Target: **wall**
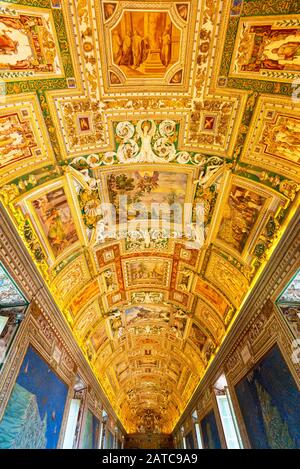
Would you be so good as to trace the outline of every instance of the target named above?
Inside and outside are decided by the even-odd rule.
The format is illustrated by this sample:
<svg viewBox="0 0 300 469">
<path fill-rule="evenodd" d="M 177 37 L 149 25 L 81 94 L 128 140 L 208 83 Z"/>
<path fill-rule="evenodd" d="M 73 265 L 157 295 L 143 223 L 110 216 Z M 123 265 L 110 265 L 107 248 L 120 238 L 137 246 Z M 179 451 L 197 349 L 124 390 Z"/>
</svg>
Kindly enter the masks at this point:
<svg viewBox="0 0 300 469">
<path fill-rule="evenodd" d="M 294 362 L 296 341 L 297 337 L 288 326 L 275 302 L 279 295 L 295 274 L 300 266 L 300 209 L 299 209 L 271 258 L 267 268 L 260 278 L 244 305 L 232 328 L 217 355 L 200 384 L 188 407 L 174 430 L 174 435 L 177 447 L 182 447 L 183 443 L 182 437 L 192 431 L 196 443 L 196 437 L 191 415 L 196 409 L 198 414 L 198 421 L 201 422 L 213 409 L 222 447 L 226 449 L 226 444 L 213 387 L 219 376 L 225 373 L 244 447 L 251 448 L 259 443 L 251 444 L 236 392 L 236 386 L 249 375 L 274 347 L 278 347 L 287 367 L 285 375 L 290 387 L 295 386 L 295 394 L 300 387 L 300 364 Z M 280 444 L 290 445 L 292 439 L 288 432 L 287 425 L 283 428 L 286 433 L 286 443 Z M 275 417 L 280 418 L 273 398 L 271 403 Z M 300 407 L 294 400 L 294 404 L 290 403 L 295 413 L 300 413 Z M 293 445 L 297 440 L 295 432 Z"/>
<path fill-rule="evenodd" d="M 111 425 L 114 429 L 118 427 L 119 436 L 126 432 L 118 420 L 99 384 L 96 380 L 81 351 L 76 344 L 68 327 L 60 312 L 51 299 L 50 295 L 24 247 L 0 204 L 0 260 L 26 297 L 30 303 L 28 311 L 21 325 L 5 364 L 0 372 L 0 421 L 3 417 L 11 395 L 15 389 L 16 380 L 20 378 L 22 372 L 27 372 L 24 360 L 30 346 L 39 361 L 41 367 L 44 362 L 58 384 L 62 383 L 67 392 L 61 421 L 58 429 L 59 433 L 56 446 L 62 447 L 70 404 L 73 397 L 76 378 L 79 375 L 86 385 L 83 414 L 78 442 L 79 447 L 83 436 L 83 429 L 86 419 L 88 409 L 101 421 L 103 408 L 108 414 Z M 54 410 L 51 418 L 56 419 L 56 414 Z"/>
</svg>

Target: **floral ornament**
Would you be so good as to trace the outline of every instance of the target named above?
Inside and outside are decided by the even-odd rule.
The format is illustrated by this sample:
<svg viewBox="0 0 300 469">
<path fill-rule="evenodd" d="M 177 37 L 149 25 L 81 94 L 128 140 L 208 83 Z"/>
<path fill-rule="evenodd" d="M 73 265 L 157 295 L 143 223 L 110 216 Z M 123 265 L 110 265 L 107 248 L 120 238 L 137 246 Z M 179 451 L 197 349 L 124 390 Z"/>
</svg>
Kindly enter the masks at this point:
<svg viewBox="0 0 300 469">
<path fill-rule="evenodd" d="M 77 157 L 70 164 L 76 168 L 81 167 L 88 167 L 92 169 L 100 166 L 118 164 L 147 163 L 177 163 L 183 165 L 187 164 L 200 166 L 202 172 L 208 180 L 212 174 L 217 171 L 223 163 L 222 159 L 214 156 L 212 157 L 198 153 L 177 150 L 178 132 L 178 125 L 175 121 L 169 120 L 165 120 L 157 124 L 153 119 L 143 119 L 134 124 L 128 121 L 120 122 L 116 125 L 115 130 L 117 149 L 116 151 L 110 151 L 103 154 L 93 154 L 86 157 Z"/>
<path fill-rule="evenodd" d="M 3 198 L 4 204 L 7 205 L 15 199 L 19 194 L 20 193 L 18 188 L 17 185 L 13 184 L 9 185 L 6 185 L 1 188 L 0 193 L 1 198 Z"/>
<path fill-rule="evenodd" d="M 133 136 L 135 132 L 135 129 L 133 124 L 127 121 L 125 122 L 119 122 L 116 128 L 116 134 L 120 139 L 125 140 L 130 140 Z"/>
<path fill-rule="evenodd" d="M 176 158 L 176 150 L 174 145 L 171 141 L 170 143 L 167 138 L 162 137 L 155 141 L 153 148 L 156 154 L 161 158 L 167 159 L 169 163 L 170 162 Z"/>
<path fill-rule="evenodd" d="M 88 165 L 92 168 L 98 166 L 101 160 L 100 155 L 94 154 L 92 154 L 88 156 L 87 161 Z"/>
<path fill-rule="evenodd" d="M 42 248 L 38 241 L 36 236 L 28 220 L 25 220 L 25 222 L 23 228 L 23 234 L 25 241 L 26 242 L 34 257 L 37 263 L 41 263 L 45 260 L 45 256 L 43 252 Z"/>
<path fill-rule="evenodd" d="M 101 206 L 101 202 L 98 195 L 98 191 L 93 191 L 81 189 L 78 195 L 80 207 L 82 212 L 84 222 L 86 226 L 90 229 L 95 228 L 98 222 L 102 219 Z"/>
<path fill-rule="evenodd" d="M 160 134 L 164 137 L 169 137 L 173 136 L 176 130 L 176 123 L 173 121 L 169 120 L 165 120 L 159 124 L 159 130 Z"/>
<path fill-rule="evenodd" d="M 297 184 L 296 182 L 288 180 L 284 180 L 280 183 L 279 188 L 280 192 L 282 193 L 292 201 L 295 199 L 297 193 L 299 192 L 300 188 L 300 184 Z"/>
<path fill-rule="evenodd" d="M 119 147 L 117 154 L 118 159 L 120 163 L 126 163 L 130 161 L 135 160 L 139 152 L 139 148 L 137 143 L 133 140 L 131 139 L 121 144 Z"/>
<path fill-rule="evenodd" d="M 177 153 L 177 160 L 179 164 L 186 164 L 190 162 L 191 162 L 191 156 L 189 152 L 186 152 L 182 151 L 182 152 Z"/>
<path fill-rule="evenodd" d="M 110 165 L 114 164 L 115 160 L 115 153 L 113 152 L 106 152 L 103 156 L 102 160 L 105 165 Z"/>
</svg>

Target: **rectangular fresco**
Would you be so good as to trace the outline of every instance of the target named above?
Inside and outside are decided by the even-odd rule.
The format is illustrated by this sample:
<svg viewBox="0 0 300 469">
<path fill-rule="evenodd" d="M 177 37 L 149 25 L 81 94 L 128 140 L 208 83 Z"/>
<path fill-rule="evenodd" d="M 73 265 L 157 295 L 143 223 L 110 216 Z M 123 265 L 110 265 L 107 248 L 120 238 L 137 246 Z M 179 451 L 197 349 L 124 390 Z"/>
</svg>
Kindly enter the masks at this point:
<svg viewBox="0 0 300 469">
<path fill-rule="evenodd" d="M 0 307 L 11 306 L 26 306 L 27 302 L 11 278 L 0 262 Z"/>
<path fill-rule="evenodd" d="M 201 426 L 203 439 L 203 449 L 221 449 L 221 443 L 219 435 L 216 421 L 215 416 L 213 409 L 203 418 L 201 422 Z"/>
<path fill-rule="evenodd" d="M 67 385 L 50 369 L 48 365 L 37 353 L 30 345 L 27 351 L 3 417 L 0 423 L 0 449 L 55 449 L 58 444 L 64 412 L 68 391 Z"/>
<path fill-rule="evenodd" d="M 121 19 L 111 33 L 112 43 L 113 58 L 115 65 L 119 66 L 129 78 L 158 77 L 163 78 L 168 68 L 179 60 L 180 43 L 181 35 L 180 31 L 175 25 L 167 12 L 147 11 L 125 11 Z"/>
<path fill-rule="evenodd" d="M 214 288 L 204 281 L 198 276 L 195 287 L 194 292 L 214 307 L 215 310 L 219 313 L 221 317 L 225 317 L 224 316 L 228 309 L 228 303 Z"/>
<path fill-rule="evenodd" d="M 197 349 L 197 350 L 202 351 L 204 346 L 207 339 L 207 336 L 204 334 L 196 323 L 193 323 L 191 329 L 189 338 L 193 343 Z"/>
<path fill-rule="evenodd" d="M 255 449 L 277 449 L 300 448 L 300 392 L 291 374 L 278 346 L 274 346 L 258 364 L 236 385 L 235 389 L 241 411 L 243 416 L 251 447 Z"/>
<path fill-rule="evenodd" d="M 188 178 L 187 174 L 161 171 L 129 171 L 125 173 L 117 172 L 110 174 L 107 178 L 107 188 L 110 202 L 115 205 L 118 218 L 120 211 L 120 196 L 127 196 L 128 207 L 128 218 L 129 220 L 137 216 L 137 211 L 140 220 L 145 220 L 153 218 L 163 218 L 162 214 L 156 213 L 156 209 L 150 204 L 179 204 L 183 207 L 187 191 L 187 186 Z M 136 209 L 133 204 L 139 204 Z"/>
<path fill-rule="evenodd" d="M 245 77 L 263 79 L 273 79 L 275 78 L 291 80 L 300 74 L 300 48 L 299 25 L 299 16 L 277 16 L 273 17 L 259 17 L 241 18 L 231 67 L 231 74 Z"/>
<path fill-rule="evenodd" d="M 104 322 L 100 325 L 99 325 L 93 334 L 90 339 L 94 349 L 95 349 L 96 353 L 108 339 L 107 333 L 105 325 L 105 322 Z"/>
<path fill-rule="evenodd" d="M 100 422 L 98 418 L 89 410 L 88 409 L 84 428 L 81 446 L 82 449 L 98 449 L 99 447 L 100 431 Z"/>
<path fill-rule="evenodd" d="M 263 129 L 260 143 L 265 146 L 265 153 L 273 158 L 278 158 L 278 162 L 284 164 L 285 161 L 300 164 L 300 119 L 293 117 L 295 116 L 277 114 L 273 122 L 267 121 Z"/>
<path fill-rule="evenodd" d="M 0 115 L 0 152 L 1 156 L 0 163 L 0 169 L 6 167 L 12 163 L 20 162 L 33 156 L 33 152 L 37 149 L 37 145 L 35 141 L 35 136 L 31 127 L 31 123 L 27 120 L 21 120 L 20 114 L 16 112 L 9 114 Z"/>
<path fill-rule="evenodd" d="M 59 49 L 56 44 L 56 38 L 52 15 L 49 11 L 37 10 L 33 13 L 19 6 L 5 4 L 5 8 L 0 8 L 0 74 L 5 80 L 10 77 L 19 78 L 37 78 L 45 75 L 50 76 L 57 76 L 62 75 L 61 58 L 60 59 Z"/>
<path fill-rule="evenodd" d="M 65 192 L 63 188 L 59 188 L 45 194 L 38 199 L 32 202 L 46 238 L 52 250 L 55 257 L 57 257 L 76 242 L 78 241 L 78 238 L 74 222 L 71 211 Z"/>
<path fill-rule="evenodd" d="M 161 287 L 166 287 L 168 284 L 169 273 L 170 269 L 170 265 L 169 261 L 158 259 L 152 258 L 152 259 L 128 261 L 125 263 L 126 271 L 126 283 L 129 288 L 132 287 L 147 286 L 152 287 L 156 286 Z"/>
<path fill-rule="evenodd" d="M 163 306 L 150 305 L 152 306 L 134 306 L 127 309 L 125 311 L 126 324 L 131 326 L 137 322 L 143 321 L 144 322 L 164 322 L 168 323 L 170 318 L 170 312 L 168 308 Z"/>
<path fill-rule="evenodd" d="M 99 287 L 98 280 L 96 280 L 86 287 L 72 302 L 70 306 L 73 316 L 76 317 L 78 313 L 84 306 L 86 304 L 99 293 Z"/>
<path fill-rule="evenodd" d="M 223 215 L 218 234 L 218 238 L 226 243 L 226 244 L 235 249 L 240 253 L 242 253 L 257 219 L 261 210 L 266 200 L 258 194 L 249 190 L 249 189 L 233 185 L 229 194 L 227 202 L 224 208 Z"/>
</svg>

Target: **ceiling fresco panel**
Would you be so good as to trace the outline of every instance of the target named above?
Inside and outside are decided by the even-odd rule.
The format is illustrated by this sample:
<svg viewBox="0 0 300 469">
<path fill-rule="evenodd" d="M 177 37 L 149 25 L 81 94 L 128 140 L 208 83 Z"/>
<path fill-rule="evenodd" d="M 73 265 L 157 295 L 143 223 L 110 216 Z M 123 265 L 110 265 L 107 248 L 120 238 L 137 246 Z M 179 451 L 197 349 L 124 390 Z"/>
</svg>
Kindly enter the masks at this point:
<svg viewBox="0 0 300 469">
<path fill-rule="evenodd" d="M 53 164 L 54 160 L 54 155 L 49 143 L 49 139 L 45 123 L 39 105 L 38 100 L 35 94 L 26 93 L 19 96 L 6 97 L 0 100 L 0 146 L 1 150 L 0 171 L 0 180 L 2 184 L 27 173 L 31 170 L 48 165 Z M 34 184 L 34 175 L 29 183 Z"/>
<path fill-rule="evenodd" d="M 189 1 L 181 5 L 174 1 L 150 2 L 118 1 L 109 8 L 109 4 L 104 5 L 103 12 L 104 16 L 103 35 L 105 46 L 102 61 L 105 70 L 104 77 L 104 83 L 105 91 L 124 93 L 125 90 L 131 91 L 135 89 L 137 84 L 141 87 L 145 86 L 151 90 L 160 92 L 164 89 L 169 92 L 173 87 L 175 91 L 182 91 L 186 90 L 191 71 L 191 61 L 193 50 L 187 52 L 187 45 L 195 33 L 195 7 L 196 1 Z M 108 9 L 113 12 L 108 17 Z"/>
<path fill-rule="evenodd" d="M 299 51 L 300 44 L 298 30 L 300 22 L 300 15 L 286 16 L 282 15 L 279 19 L 277 16 L 241 18 L 239 24 L 231 66 L 231 74 L 245 78 L 255 78 L 265 80 L 277 80 L 290 82 L 299 77 L 300 68 Z"/>
<path fill-rule="evenodd" d="M 299 116 L 300 112 L 300 108 L 297 102 L 288 103 L 282 99 L 263 96 L 259 99 L 255 115 L 255 121 L 257 124 L 252 126 L 252 132 L 249 132 L 248 139 L 244 148 L 241 160 L 249 163 L 255 165 L 263 164 L 269 170 L 284 176 L 288 177 L 292 174 L 294 179 L 299 182 L 300 142 L 299 138 L 300 120 Z"/>
<path fill-rule="evenodd" d="M 15 4 L 11 5 L 1 2 L 0 5 L 0 36 L 1 40 L 0 57 L 0 76 L 3 81 L 11 81 L 27 79 L 38 79 L 46 76 L 47 78 L 63 76 L 64 72 L 62 65 L 62 60 L 58 46 L 52 11 L 48 9 L 33 8 L 32 6 L 27 6 Z"/>
</svg>

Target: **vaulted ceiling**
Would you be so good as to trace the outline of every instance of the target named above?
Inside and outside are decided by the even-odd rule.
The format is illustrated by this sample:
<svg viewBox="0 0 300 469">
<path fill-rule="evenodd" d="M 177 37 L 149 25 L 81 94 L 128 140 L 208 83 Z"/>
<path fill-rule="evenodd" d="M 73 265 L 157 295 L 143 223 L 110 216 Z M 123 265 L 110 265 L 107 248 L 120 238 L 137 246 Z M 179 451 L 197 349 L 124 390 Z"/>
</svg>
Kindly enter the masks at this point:
<svg viewBox="0 0 300 469">
<path fill-rule="evenodd" d="M 300 187 L 300 105 L 297 81 L 300 77 L 300 20 L 298 0 L 210 0 L 164 1 L 22 0 L 0 3 L 0 195 L 6 208 L 97 378 L 128 432 L 149 430 L 171 432 L 222 342 L 299 204 L 297 195 Z M 171 217 L 170 230 L 160 223 L 148 225 L 152 202 L 159 204 L 180 204 L 192 218 L 182 234 L 176 219 Z M 197 228 L 197 206 L 204 207 L 204 240 Z M 127 196 L 128 214 L 120 220 L 123 196 Z M 113 204 L 116 214 L 103 210 L 103 204 Z M 139 224 L 132 224 L 137 213 Z"/>
</svg>

